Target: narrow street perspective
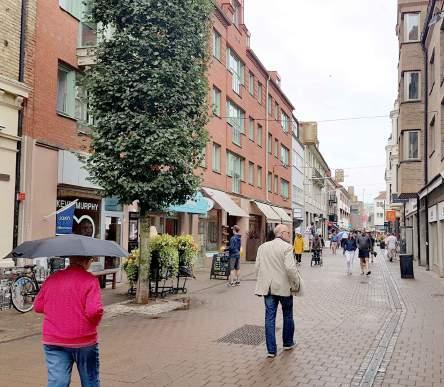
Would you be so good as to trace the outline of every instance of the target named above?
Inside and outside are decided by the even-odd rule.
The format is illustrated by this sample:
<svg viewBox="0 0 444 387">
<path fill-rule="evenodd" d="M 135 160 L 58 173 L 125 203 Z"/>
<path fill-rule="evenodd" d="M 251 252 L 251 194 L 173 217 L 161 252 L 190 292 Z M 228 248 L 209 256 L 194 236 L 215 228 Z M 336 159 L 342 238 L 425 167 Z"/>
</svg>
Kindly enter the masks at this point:
<svg viewBox="0 0 444 387">
<path fill-rule="evenodd" d="M 339 0 L 333 1 L 255 0 L 0 0 L 0 387 L 248 386 L 405 387 L 444 387 L 444 0 Z"/>
</svg>

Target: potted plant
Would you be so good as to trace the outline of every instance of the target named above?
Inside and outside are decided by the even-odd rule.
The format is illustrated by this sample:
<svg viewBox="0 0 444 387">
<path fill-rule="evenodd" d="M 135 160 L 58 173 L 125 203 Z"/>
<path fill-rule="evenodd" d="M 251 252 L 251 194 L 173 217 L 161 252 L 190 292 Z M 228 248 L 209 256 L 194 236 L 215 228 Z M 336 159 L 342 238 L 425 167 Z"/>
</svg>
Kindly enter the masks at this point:
<svg viewBox="0 0 444 387">
<path fill-rule="evenodd" d="M 156 236 L 149 241 L 149 246 L 153 259 L 158 261 L 157 263 L 162 273 L 169 272 L 169 275 L 174 276 L 178 273 L 179 263 L 179 255 L 177 245 L 175 238 L 167 234 Z M 154 262 L 153 263 L 152 267 L 156 266 Z"/>
<path fill-rule="evenodd" d="M 191 267 L 194 263 L 197 257 L 198 247 L 191 235 L 181 235 L 176 237 L 177 248 L 179 255 L 179 266 Z"/>
<path fill-rule="evenodd" d="M 140 251 L 139 249 L 135 249 L 133 250 L 132 250 L 129 256 L 123 265 L 123 268 L 127 276 L 130 285 L 130 289 L 133 289 L 137 282 L 138 278 L 138 274 L 139 270 L 137 262 L 138 262 Z"/>
</svg>

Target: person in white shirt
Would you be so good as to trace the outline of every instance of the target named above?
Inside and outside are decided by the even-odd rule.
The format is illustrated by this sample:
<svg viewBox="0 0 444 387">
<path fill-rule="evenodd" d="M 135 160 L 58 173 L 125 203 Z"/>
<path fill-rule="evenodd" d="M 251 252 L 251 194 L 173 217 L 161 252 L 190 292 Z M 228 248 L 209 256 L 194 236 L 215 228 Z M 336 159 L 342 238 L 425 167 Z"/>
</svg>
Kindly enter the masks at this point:
<svg viewBox="0 0 444 387">
<path fill-rule="evenodd" d="M 395 235 L 390 233 L 389 233 L 388 237 L 385 240 L 385 242 L 387 250 L 387 255 L 390 261 L 391 263 L 396 254 L 397 244 L 398 246 L 398 241 Z"/>
</svg>

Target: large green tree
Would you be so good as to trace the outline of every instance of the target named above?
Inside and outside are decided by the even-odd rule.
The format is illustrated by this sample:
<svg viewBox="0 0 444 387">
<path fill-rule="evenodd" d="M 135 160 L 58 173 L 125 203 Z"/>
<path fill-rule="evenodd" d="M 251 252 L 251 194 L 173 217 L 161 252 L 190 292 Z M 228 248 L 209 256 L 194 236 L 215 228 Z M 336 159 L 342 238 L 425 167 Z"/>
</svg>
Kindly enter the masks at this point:
<svg viewBox="0 0 444 387">
<path fill-rule="evenodd" d="M 203 150 L 207 142 L 208 96 L 207 71 L 210 22 L 210 16 L 214 6 L 211 0 L 89 0 L 89 20 L 101 27 L 101 36 L 97 48 L 97 64 L 88 71 L 85 79 L 91 112 L 95 120 L 92 137 L 92 153 L 88 160 L 87 165 L 94 181 L 104 188 L 105 194 L 118 196 L 123 203 L 131 203 L 138 199 L 141 211 L 141 250 L 139 284 L 136 298 L 138 302 L 148 302 L 149 253 L 147 244 L 149 223 L 147 213 L 164 209 L 170 205 L 183 203 L 196 192 L 201 178 L 195 175 L 196 168 L 202 160 Z"/>
</svg>

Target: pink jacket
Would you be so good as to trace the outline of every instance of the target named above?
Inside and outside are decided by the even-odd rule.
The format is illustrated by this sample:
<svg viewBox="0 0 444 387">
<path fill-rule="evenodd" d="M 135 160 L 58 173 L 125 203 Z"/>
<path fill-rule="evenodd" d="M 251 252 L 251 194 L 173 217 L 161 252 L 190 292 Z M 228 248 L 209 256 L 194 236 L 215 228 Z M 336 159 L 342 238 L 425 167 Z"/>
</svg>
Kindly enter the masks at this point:
<svg viewBox="0 0 444 387">
<path fill-rule="evenodd" d="M 81 267 L 73 266 L 52 275 L 45 281 L 34 303 L 35 312 L 44 314 L 43 329 L 43 344 L 71 347 L 82 347 L 97 344 L 97 329 L 103 314 L 103 308 L 99 283 L 96 277 Z"/>
</svg>

